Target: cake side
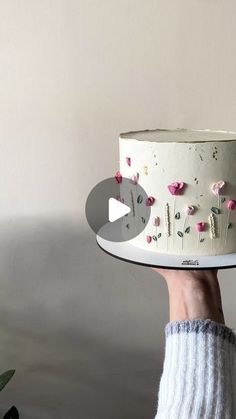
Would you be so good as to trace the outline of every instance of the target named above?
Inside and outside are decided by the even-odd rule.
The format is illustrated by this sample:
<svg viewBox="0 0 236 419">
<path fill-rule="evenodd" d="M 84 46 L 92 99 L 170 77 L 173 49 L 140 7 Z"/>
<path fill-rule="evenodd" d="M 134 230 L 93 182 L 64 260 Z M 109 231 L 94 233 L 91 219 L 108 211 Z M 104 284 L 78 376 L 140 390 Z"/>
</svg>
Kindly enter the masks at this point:
<svg viewBox="0 0 236 419">
<path fill-rule="evenodd" d="M 236 252 L 236 167 L 235 163 L 236 155 L 236 140 L 224 140 L 197 142 L 172 142 L 142 141 L 135 139 L 119 137 L 120 169 L 122 176 L 131 179 L 130 186 L 134 202 L 131 202 L 129 191 L 122 190 L 121 183 L 121 195 L 127 205 L 135 207 L 135 217 L 128 227 L 130 229 L 136 229 L 137 218 L 142 220 L 142 216 L 140 202 L 143 198 L 136 195 L 135 183 L 139 183 L 144 189 L 150 198 L 151 216 L 149 221 L 143 232 L 129 242 L 136 246 L 161 253 L 181 255 L 214 255 L 232 253 Z M 124 221 L 123 229 L 124 239 L 127 235 L 127 226 Z"/>
</svg>

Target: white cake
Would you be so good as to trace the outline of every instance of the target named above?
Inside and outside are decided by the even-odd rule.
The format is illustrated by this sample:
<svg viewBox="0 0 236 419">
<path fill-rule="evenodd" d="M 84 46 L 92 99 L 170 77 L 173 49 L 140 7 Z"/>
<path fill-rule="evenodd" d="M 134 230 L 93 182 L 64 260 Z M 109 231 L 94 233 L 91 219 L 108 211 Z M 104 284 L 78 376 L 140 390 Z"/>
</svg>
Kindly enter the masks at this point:
<svg viewBox="0 0 236 419">
<path fill-rule="evenodd" d="M 151 216 L 143 232 L 129 242 L 135 246 L 155 252 L 182 255 L 213 255 L 235 253 L 236 251 L 236 132 L 226 131 L 196 130 L 179 129 L 170 130 L 158 129 L 124 133 L 120 134 L 119 140 L 120 158 L 120 170 L 121 176 L 131 179 L 130 186 L 134 194 L 135 216 L 129 227 L 131 229 L 136 229 L 137 217 L 142 218 L 142 197 L 138 197 L 135 183 L 139 183 L 145 190 L 149 198 L 144 204 L 151 206 Z M 125 204 L 131 206 L 129 190 L 122 190 L 121 182 L 121 194 Z M 124 239 L 127 234 L 125 222 L 123 228 Z"/>
</svg>

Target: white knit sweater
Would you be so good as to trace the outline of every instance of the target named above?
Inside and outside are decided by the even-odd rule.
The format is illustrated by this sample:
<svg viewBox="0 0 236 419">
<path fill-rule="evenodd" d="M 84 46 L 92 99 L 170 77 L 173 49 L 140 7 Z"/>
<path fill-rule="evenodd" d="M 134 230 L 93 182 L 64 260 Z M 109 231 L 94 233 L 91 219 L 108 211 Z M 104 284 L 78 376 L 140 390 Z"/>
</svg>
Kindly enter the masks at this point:
<svg viewBox="0 0 236 419">
<path fill-rule="evenodd" d="M 235 395 L 235 369 L 236 337 L 233 330 L 222 324 L 206 319 L 198 319 L 194 320 L 174 321 L 167 324 L 165 330 L 166 340 L 164 366 L 159 388 L 157 413 L 154 419 L 236 419 L 236 412 L 234 400 Z"/>
</svg>

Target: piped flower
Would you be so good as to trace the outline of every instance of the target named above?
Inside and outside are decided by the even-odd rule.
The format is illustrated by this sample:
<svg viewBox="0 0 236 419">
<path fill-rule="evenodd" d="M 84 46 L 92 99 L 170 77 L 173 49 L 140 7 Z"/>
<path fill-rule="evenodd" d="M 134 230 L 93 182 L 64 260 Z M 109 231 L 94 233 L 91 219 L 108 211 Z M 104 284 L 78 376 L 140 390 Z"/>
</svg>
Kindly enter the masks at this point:
<svg viewBox="0 0 236 419">
<path fill-rule="evenodd" d="M 205 223 L 203 222 L 199 222 L 195 224 L 195 227 L 198 232 L 200 232 L 204 231 L 205 227 Z"/>
<path fill-rule="evenodd" d="M 139 173 L 134 173 L 136 174 L 133 174 L 130 178 L 131 183 L 135 185 L 138 183 L 139 177 Z"/>
<path fill-rule="evenodd" d="M 236 208 L 236 201 L 235 200 L 231 200 L 231 199 L 227 201 L 226 204 L 228 209 L 232 210 Z"/>
<path fill-rule="evenodd" d="M 116 171 L 114 178 L 115 178 L 116 183 L 120 184 L 121 182 L 122 184 L 122 176 L 120 172 L 121 171 Z"/>
<path fill-rule="evenodd" d="M 152 222 L 153 226 L 157 226 L 156 227 L 160 225 L 160 218 L 157 216 L 156 216 L 152 218 Z"/>
<path fill-rule="evenodd" d="M 131 158 L 130 157 L 126 157 L 126 162 L 128 166 L 131 166 Z"/>
<path fill-rule="evenodd" d="M 221 180 L 211 185 L 211 190 L 215 195 L 219 195 L 221 189 L 224 187 L 225 183 L 223 180 Z"/>
<path fill-rule="evenodd" d="M 152 206 L 154 203 L 155 202 L 155 198 L 151 196 L 150 196 L 146 198 L 145 203 L 146 206 Z"/>
<path fill-rule="evenodd" d="M 147 234 L 146 239 L 147 243 L 150 244 L 152 240 L 152 236 L 148 235 Z"/>
<path fill-rule="evenodd" d="M 192 205 L 187 205 L 185 208 L 185 213 L 188 215 L 192 215 L 194 213 L 195 209 L 196 208 Z"/>
<path fill-rule="evenodd" d="M 183 183 L 185 182 L 173 182 L 167 186 L 169 191 L 172 195 L 179 195 L 181 190 L 182 190 L 185 184 Z"/>
</svg>

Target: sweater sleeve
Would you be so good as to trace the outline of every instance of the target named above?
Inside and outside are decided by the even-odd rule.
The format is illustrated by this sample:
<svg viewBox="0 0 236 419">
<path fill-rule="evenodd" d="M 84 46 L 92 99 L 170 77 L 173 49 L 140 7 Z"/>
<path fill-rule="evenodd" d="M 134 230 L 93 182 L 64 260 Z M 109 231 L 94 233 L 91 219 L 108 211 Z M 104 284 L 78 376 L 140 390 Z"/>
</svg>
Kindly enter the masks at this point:
<svg viewBox="0 0 236 419">
<path fill-rule="evenodd" d="M 165 328 L 165 335 L 166 339 L 164 365 L 159 387 L 157 412 L 154 419 L 236 419 L 234 402 L 235 368 L 236 338 L 235 334 L 233 330 L 224 325 L 208 319 L 197 319 L 193 320 L 173 321 L 168 323 Z"/>
</svg>

